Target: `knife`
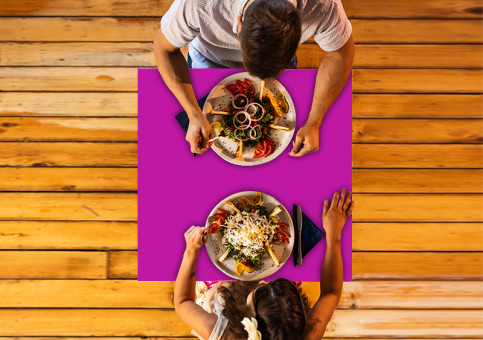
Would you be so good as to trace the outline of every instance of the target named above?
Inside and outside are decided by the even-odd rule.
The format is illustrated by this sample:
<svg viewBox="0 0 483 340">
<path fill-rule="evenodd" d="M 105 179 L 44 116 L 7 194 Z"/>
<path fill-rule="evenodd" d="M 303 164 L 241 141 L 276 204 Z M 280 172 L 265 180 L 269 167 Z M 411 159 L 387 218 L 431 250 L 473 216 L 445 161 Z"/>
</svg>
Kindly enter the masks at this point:
<svg viewBox="0 0 483 340">
<path fill-rule="evenodd" d="M 302 212 L 300 207 L 297 203 L 296 208 L 296 214 L 298 230 L 298 252 L 297 265 L 302 265 L 302 230 L 303 226 L 302 221 Z"/>
</svg>

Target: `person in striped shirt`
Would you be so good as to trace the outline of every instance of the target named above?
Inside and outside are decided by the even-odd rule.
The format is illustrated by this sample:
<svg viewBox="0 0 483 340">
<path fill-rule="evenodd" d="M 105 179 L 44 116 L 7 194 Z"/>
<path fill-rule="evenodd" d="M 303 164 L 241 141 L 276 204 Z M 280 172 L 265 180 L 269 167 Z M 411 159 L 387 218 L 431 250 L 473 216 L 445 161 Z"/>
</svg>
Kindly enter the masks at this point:
<svg viewBox="0 0 483 340">
<path fill-rule="evenodd" d="M 327 53 L 318 68 L 312 105 L 307 121 L 297 132 L 293 148 L 290 152 L 290 156 L 299 157 L 318 150 L 320 129 L 324 115 L 342 90 L 350 74 L 354 53 L 354 47 L 351 24 L 347 18 L 340 0 L 175 0 L 161 21 L 161 27 L 155 38 L 154 49 L 158 69 L 165 82 L 187 113 L 190 121 L 186 139 L 190 143 L 192 153 L 204 153 L 211 146 L 209 142 L 211 131 L 209 124 L 195 98 L 189 75 L 188 68 L 246 68 L 249 73 L 262 79 L 275 77 L 288 68 L 297 68 L 296 52 L 298 45 L 312 38 Z M 187 61 L 180 50 L 188 44 L 188 56 Z"/>
</svg>

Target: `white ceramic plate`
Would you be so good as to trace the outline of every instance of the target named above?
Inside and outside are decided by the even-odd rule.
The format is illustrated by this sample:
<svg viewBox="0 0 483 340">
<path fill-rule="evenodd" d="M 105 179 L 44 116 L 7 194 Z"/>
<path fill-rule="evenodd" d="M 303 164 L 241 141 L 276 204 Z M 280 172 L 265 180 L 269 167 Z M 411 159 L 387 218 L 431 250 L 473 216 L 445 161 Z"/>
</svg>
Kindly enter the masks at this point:
<svg viewBox="0 0 483 340">
<path fill-rule="evenodd" d="M 276 199 L 269 195 L 262 193 L 262 198 L 267 211 L 271 212 L 274 207 L 279 206 L 283 209 L 278 215 L 281 221 L 288 224 L 287 232 L 291 235 L 289 244 L 272 244 L 273 251 L 280 263 L 279 267 L 276 266 L 269 254 L 265 252 L 260 263 L 252 273 L 243 272 L 241 276 L 238 276 L 235 271 L 235 262 L 232 257 L 228 257 L 221 264 L 218 260 L 225 251 L 225 249 L 222 244 L 222 236 L 218 233 L 209 235 L 206 247 L 209 256 L 214 265 L 227 275 L 233 278 L 241 280 L 260 280 L 277 272 L 285 263 L 288 259 L 292 251 L 294 244 L 294 227 L 290 215 L 284 206 L 281 205 Z M 233 211 L 226 203 L 227 199 L 235 204 L 239 203 L 242 197 L 252 197 L 257 193 L 254 191 L 246 191 L 234 194 L 224 199 L 216 205 L 209 215 L 206 222 L 207 228 L 211 224 L 208 218 L 217 212 L 217 207 L 229 211 Z"/>
<path fill-rule="evenodd" d="M 277 125 L 285 126 L 291 128 L 288 132 L 271 129 L 269 135 L 274 142 L 275 146 L 275 151 L 269 156 L 265 158 L 253 158 L 253 147 L 244 147 L 243 155 L 243 159 L 236 159 L 235 155 L 237 148 L 237 143 L 225 137 L 219 138 L 214 141 L 212 148 L 220 157 L 231 163 L 244 166 L 251 166 L 266 163 L 278 157 L 286 148 L 289 145 L 294 133 L 296 116 L 293 102 L 289 94 L 282 84 L 275 79 L 266 80 L 265 90 L 264 93 L 271 92 L 274 97 L 284 93 L 289 106 L 289 110 L 287 114 L 277 120 Z M 247 72 L 241 72 L 230 76 L 224 79 L 215 86 L 208 96 L 203 108 L 203 111 L 210 123 L 223 120 L 223 115 L 210 115 L 211 110 L 224 110 L 232 100 L 233 96 L 224 87 L 229 84 L 234 84 L 236 80 L 240 80 L 249 79 L 254 85 L 256 94 L 260 92 L 261 80 L 248 74 Z"/>
</svg>

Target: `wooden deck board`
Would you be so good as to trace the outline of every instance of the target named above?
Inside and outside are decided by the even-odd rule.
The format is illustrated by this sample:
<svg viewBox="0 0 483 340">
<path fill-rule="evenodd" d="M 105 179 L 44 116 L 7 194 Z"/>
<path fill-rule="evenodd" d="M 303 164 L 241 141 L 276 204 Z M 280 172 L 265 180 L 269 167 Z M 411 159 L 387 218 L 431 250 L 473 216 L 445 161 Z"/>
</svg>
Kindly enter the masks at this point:
<svg viewBox="0 0 483 340">
<path fill-rule="evenodd" d="M 0 9 L 0 187 L 0 338 L 11 340 L 82 340 L 95 335 L 94 340 L 190 339 L 189 330 L 171 310 L 172 283 L 136 282 L 137 159 L 136 145 L 137 87 L 136 67 L 154 67 L 152 40 L 172 0 L 67 0 L 4 0 Z M 481 45 L 483 12 L 480 1 L 343 0 L 356 39 L 353 106 L 354 128 L 353 179 L 356 203 L 353 228 L 353 262 L 355 282 L 345 282 L 342 303 L 328 329 L 328 337 L 370 339 L 481 338 L 481 281 L 483 230 L 481 120 L 483 113 Z M 324 55 L 311 38 L 298 49 L 300 68 L 316 67 Z M 311 301 L 318 293 L 318 283 L 303 284 Z"/>
<path fill-rule="evenodd" d="M 49 220 L 90 221 L 135 221 L 137 217 L 137 194 L 131 193 L 29 193 L 0 193 L 0 197 L 3 207 L 0 211 L 0 220 Z M 483 222 L 483 212 L 481 208 L 483 200 L 483 195 L 477 194 L 354 194 L 355 208 L 353 218 L 355 222 Z"/>
<path fill-rule="evenodd" d="M 58 41 L 79 41 L 142 42 L 152 42 L 160 25 L 160 17 L 148 18 L 130 17 L 132 18 L 112 17 L 51 17 L 47 18 L 39 17 L 0 17 L 0 41 L 43 41 L 47 42 Z M 358 43 L 463 43 L 483 43 L 483 37 L 480 32 L 481 28 L 481 21 L 477 19 L 457 19 L 447 20 L 435 19 L 431 20 L 417 19 L 352 19 L 351 23 L 353 28 L 353 35 Z"/>
<path fill-rule="evenodd" d="M 20 67 L 0 67 L 0 91 L 7 91 L 132 91 L 137 91 L 137 69 L 133 68 L 111 67 L 37 67 L 32 68 Z M 482 93 L 481 82 L 483 72 L 479 69 L 356 69 L 353 72 L 353 92 L 358 93 L 471 93 L 478 94 Z"/>
<path fill-rule="evenodd" d="M 0 280 L 0 290 L 4 293 L 0 304 L 0 308 L 173 308 L 172 299 L 174 288 L 174 282 L 140 282 L 133 280 L 74 280 Z M 408 281 L 357 281 L 344 283 L 342 299 L 339 309 L 427 309 L 429 305 L 433 309 L 473 309 L 480 308 L 483 297 L 481 290 L 481 282 L 427 281 L 412 282 Z M 312 305 L 319 295 L 319 282 L 303 282 L 303 290 Z M 52 299 L 53 294 L 56 298 Z"/>
<path fill-rule="evenodd" d="M 477 280 L 481 279 L 481 267 L 483 263 L 483 258 L 479 252 L 455 252 L 449 253 L 441 252 L 353 252 L 353 280 Z M 108 277 L 112 279 L 137 279 L 137 251 L 110 251 L 109 256 L 109 272 Z"/>
<path fill-rule="evenodd" d="M 84 191 L 137 191 L 137 168 L 103 168 L 31 167 L 0 167 L 0 176 L 3 180 L 0 184 L 0 191 L 59 191 L 63 192 Z M 483 170 L 479 169 L 353 169 L 353 192 L 358 193 L 483 193 Z"/>
<path fill-rule="evenodd" d="M 0 221 L 0 249 L 13 250 L 54 250 L 68 250 L 72 249 L 89 250 L 109 249 L 114 250 L 137 250 L 137 224 L 133 222 L 63 221 Z M 418 223 L 414 222 L 380 223 L 353 222 L 353 251 L 483 251 L 483 229 L 480 223 Z M 417 235 L 416 240 L 408 235 Z"/>
<path fill-rule="evenodd" d="M 153 50 L 152 43 L 127 42 L 53 42 L 49 43 L 29 42 L 0 42 L 0 66 L 99 66 L 156 67 Z M 478 44 L 471 45 L 427 44 L 420 45 L 414 44 L 406 45 L 357 44 L 353 68 L 360 68 L 480 68 L 483 51 Z M 297 53 L 300 68 L 317 68 L 326 53 L 316 43 L 308 43 L 299 46 Z M 460 57 L 455 60 L 454 55 L 458 55 Z M 188 53 L 185 47 L 182 52 Z"/>
<path fill-rule="evenodd" d="M 177 316 L 173 310 L 131 309 L 127 310 L 119 309 L 103 309 L 87 310 L 79 309 L 55 310 L 34 309 L 24 310 L 7 309 L 0 311 L 0 336 L 29 336 L 33 335 L 48 336 L 190 336 L 190 330 Z M 393 310 L 389 312 L 384 310 L 337 310 L 329 323 L 326 334 L 329 337 L 382 337 L 386 334 L 400 334 L 409 337 L 429 338 L 443 336 L 468 338 L 481 336 L 482 332 L 479 326 L 481 319 L 481 312 L 473 310 L 461 311 L 409 310 Z M 451 319 L 451 326 L 447 323 Z"/>
<path fill-rule="evenodd" d="M 59 0 L 52 0 L 46 3 L 42 0 L 19 1 L 13 0 L 4 0 L 3 5 L 0 9 L 0 16 L 161 16 L 165 14 L 173 0 L 162 0 L 158 1 L 146 0 L 134 0 L 119 2 L 112 0 L 98 0 L 94 1 L 76 0 L 65 1 Z M 446 0 L 434 0 L 430 2 L 421 2 L 417 0 L 394 0 L 389 3 L 383 0 L 366 0 L 362 2 L 355 0 L 342 0 L 348 18 L 470 18 L 478 18 L 482 16 L 479 0 L 461 0 L 449 6 Z"/>
<path fill-rule="evenodd" d="M 85 279 L 105 279 L 107 271 L 107 252 L 56 251 L 0 251 L 0 279 L 26 279 L 39 278 L 62 279 L 82 278 Z M 0 330 L 5 329 L 0 326 Z"/>
<path fill-rule="evenodd" d="M 54 117 L 44 118 L 22 117 L 0 117 L 0 141 L 47 141 L 70 142 L 78 141 L 111 142 L 137 142 L 137 118 L 60 118 Z M 455 144 L 475 144 L 483 142 L 483 119 L 401 119 L 397 120 L 379 119 L 354 119 L 352 124 L 353 128 L 353 143 L 379 144 L 388 143 L 394 144 L 401 143 L 428 144 L 434 143 Z"/>
<path fill-rule="evenodd" d="M 0 116 L 70 116 L 100 117 L 117 116 L 128 117 L 137 116 L 137 93 L 97 92 L 0 92 Z M 453 94 L 449 95 L 433 94 L 353 94 L 353 118 L 360 118 L 481 118 L 483 96 L 478 94 Z"/>
</svg>

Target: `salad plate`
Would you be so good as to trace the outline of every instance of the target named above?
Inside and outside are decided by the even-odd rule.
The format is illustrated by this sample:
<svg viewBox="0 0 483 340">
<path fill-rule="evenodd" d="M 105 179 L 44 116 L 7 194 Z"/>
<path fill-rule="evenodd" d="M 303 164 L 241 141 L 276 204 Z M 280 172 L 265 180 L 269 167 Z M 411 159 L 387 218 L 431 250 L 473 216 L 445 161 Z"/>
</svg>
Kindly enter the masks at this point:
<svg viewBox="0 0 483 340">
<path fill-rule="evenodd" d="M 277 79 L 269 79 L 263 82 L 258 78 L 252 76 L 247 72 L 242 72 L 227 77 L 218 83 L 209 94 L 203 107 L 203 111 L 210 124 L 215 135 L 220 137 L 213 141 L 212 149 L 222 158 L 230 163 L 245 166 L 259 165 L 272 161 L 277 157 L 290 145 L 295 129 L 296 116 L 293 101 L 284 86 Z"/>
<path fill-rule="evenodd" d="M 209 231 L 209 235 L 206 247 L 209 256 L 214 265 L 225 274 L 233 278 L 241 280 L 260 280 L 277 272 L 287 261 L 292 251 L 294 243 L 294 227 L 289 213 L 278 200 L 269 195 L 252 191 L 244 191 L 225 198 L 214 207 L 206 221 L 206 226 Z"/>
</svg>

